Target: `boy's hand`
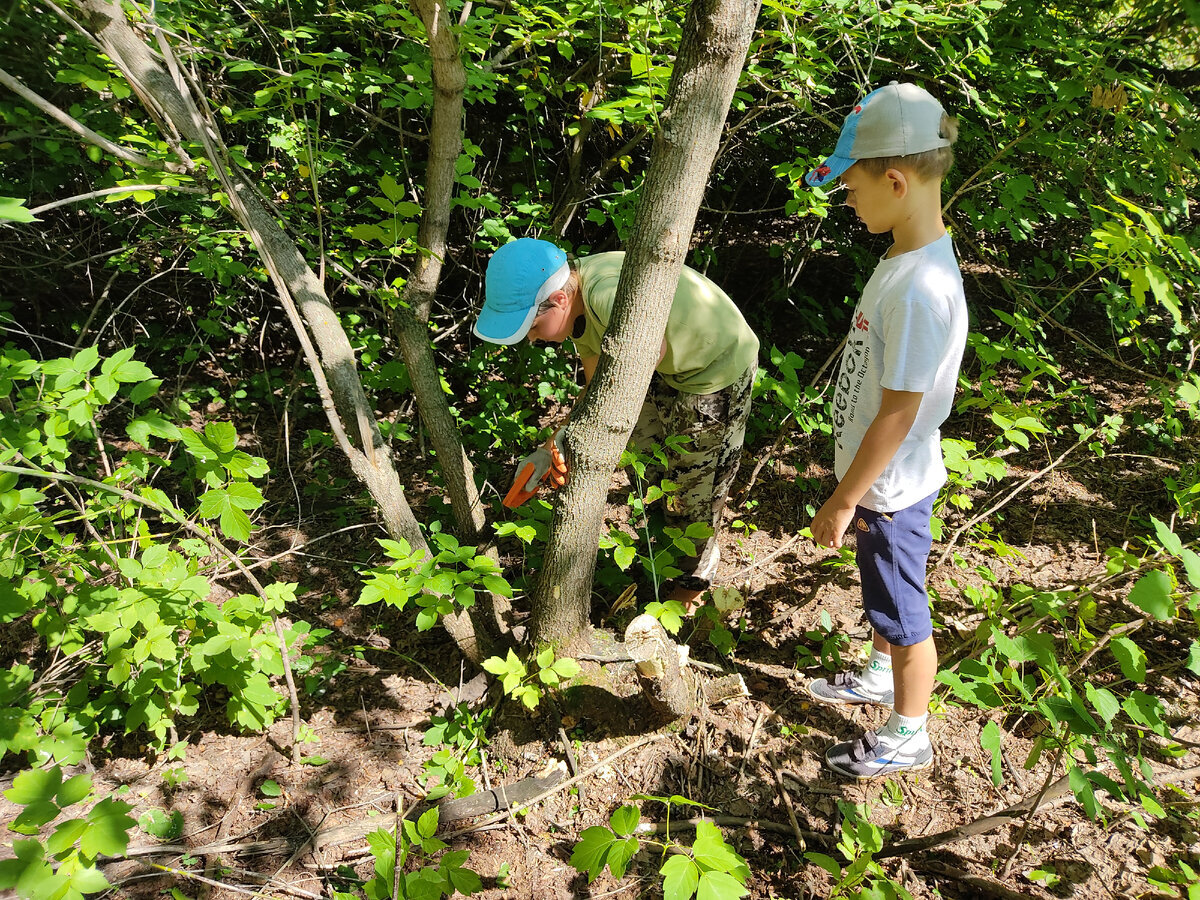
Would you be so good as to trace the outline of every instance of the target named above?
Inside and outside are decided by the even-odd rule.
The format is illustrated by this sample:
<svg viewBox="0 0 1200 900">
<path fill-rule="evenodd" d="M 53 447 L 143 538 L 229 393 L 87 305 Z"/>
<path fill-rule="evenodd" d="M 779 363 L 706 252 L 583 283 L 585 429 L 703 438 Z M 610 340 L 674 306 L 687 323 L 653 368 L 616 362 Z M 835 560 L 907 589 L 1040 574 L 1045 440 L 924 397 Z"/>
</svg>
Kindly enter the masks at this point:
<svg viewBox="0 0 1200 900">
<path fill-rule="evenodd" d="M 843 543 L 843 537 L 853 518 L 855 509 L 853 505 L 847 507 L 837 501 L 836 497 L 831 497 L 819 509 L 810 526 L 810 530 L 814 541 L 819 545 L 839 549 Z"/>
</svg>

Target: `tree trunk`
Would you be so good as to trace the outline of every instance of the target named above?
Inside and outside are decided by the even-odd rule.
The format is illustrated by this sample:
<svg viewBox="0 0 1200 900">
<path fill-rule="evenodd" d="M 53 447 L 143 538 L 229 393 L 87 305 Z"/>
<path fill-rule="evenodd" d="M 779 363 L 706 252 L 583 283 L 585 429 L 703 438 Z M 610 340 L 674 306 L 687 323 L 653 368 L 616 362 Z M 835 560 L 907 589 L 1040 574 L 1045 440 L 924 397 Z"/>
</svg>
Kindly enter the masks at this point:
<svg viewBox="0 0 1200 900">
<path fill-rule="evenodd" d="M 156 28 L 162 62 L 132 29 L 119 2 L 115 0 L 75 0 L 81 16 L 166 135 L 180 135 L 201 144 L 229 200 L 231 211 L 255 244 L 303 348 L 335 439 L 348 458 L 353 471 L 378 505 L 387 531 L 393 538 L 406 540 L 415 550 L 428 548 L 405 494 L 359 378 L 352 346 L 317 276 L 251 184 L 227 163 L 227 151 L 214 122 L 202 114 L 161 31 Z M 414 294 L 424 295 L 424 313 L 426 317 L 443 254 L 453 172 L 451 161 L 449 186 L 438 185 L 439 195 L 445 194 L 444 212 L 432 214 L 422 228 L 436 246 L 438 265 L 418 264 Z M 444 618 L 443 623 L 467 657 L 477 662 L 483 654 L 469 617 L 462 615 Z M 456 131 L 462 103 L 459 87 L 459 112 L 451 116 L 448 127 Z M 421 4 L 432 6 L 431 0 L 418 0 Z"/>
<path fill-rule="evenodd" d="M 617 290 L 612 319 L 603 340 L 600 360 L 589 390 L 573 412 L 565 437 L 571 471 L 571 482 L 557 493 L 544 567 L 534 594 L 533 626 L 535 643 L 550 643 L 569 650 L 586 646 L 590 630 L 590 594 L 610 477 L 633 428 L 653 372 L 695 220 L 731 100 L 747 52 L 759 6 L 754 0 L 694 0 L 689 11 L 638 210 Z"/>
<path fill-rule="evenodd" d="M 403 290 L 400 307 L 392 312 L 392 330 L 400 345 L 413 386 L 421 418 L 433 444 L 446 485 L 460 536 L 468 543 L 478 543 L 486 519 L 471 467 L 442 386 L 428 333 L 428 320 L 446 252 L 450 205 L 455 181 L 455 166 L 461 150 L 461 121 L 466 77 L 444 4 L 429 0 L 412 0 L 412 4 L 424 23 L 431 51 L 434 94 L 429 156 L 426 169 L 424 211 L 417 240 L 422 252 Z"/>
</svg>

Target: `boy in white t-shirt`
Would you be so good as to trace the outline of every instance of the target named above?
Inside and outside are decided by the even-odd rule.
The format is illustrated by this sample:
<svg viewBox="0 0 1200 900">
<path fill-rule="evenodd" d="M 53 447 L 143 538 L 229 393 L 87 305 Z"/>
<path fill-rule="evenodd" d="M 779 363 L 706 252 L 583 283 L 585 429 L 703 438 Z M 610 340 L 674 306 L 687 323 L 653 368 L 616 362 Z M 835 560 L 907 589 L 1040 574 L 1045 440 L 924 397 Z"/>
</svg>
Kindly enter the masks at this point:
<svg viewBox="0 0 1200 900">
<path fill-rule="evenodd" d="M 811 681 L 807 690 L 818 701 L 839 705 L 873 703 L 894 708 L 885 727 L 831 747 L 824 758 L 834 772 L 857 779 L 931 767 L 934 755 L 925 724 L 938 664 L 924 575 L 931 546 L 930 522 L 933 502 L 946 477 L 938 429 L 950 412 L 967 331 L 967 314 L 960 270 L 941 215 L 941 182 L 952 163 L 956 124 L 930 94 L 915 85 L 892 83 L 867 95 L 848 115 L 833 155 L 805 179 L 815 187 L 837 179 L 847 191 L 846 203 L 873 234 L 890 232 L 893 240 L 864 289 L 842 357 L 833 404 L 837 488 L 814 517 L 810 530 L 816 544 L 839 548 L 848 527 L 855 529 L 864 606 L 874 632 L 870 660 L 862 670 Z"/>
</svg>

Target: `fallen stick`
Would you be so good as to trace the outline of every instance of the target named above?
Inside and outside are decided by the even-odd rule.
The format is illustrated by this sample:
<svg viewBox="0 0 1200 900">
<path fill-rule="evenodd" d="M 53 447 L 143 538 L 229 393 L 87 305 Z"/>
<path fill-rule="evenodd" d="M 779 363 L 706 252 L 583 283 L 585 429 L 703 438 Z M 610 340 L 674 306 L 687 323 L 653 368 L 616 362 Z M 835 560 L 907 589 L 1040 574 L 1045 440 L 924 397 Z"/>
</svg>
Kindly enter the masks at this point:
<svg viewBox="0 0 1200 900">
<path fill-rule="evenodd" d="M 530 806 L 585 779 L 627 753 L 646 744 L 674 735 L 654 734 L 642 738 L 619 749 L 608 757 L 578 775 L 563 782 L 522 804 L 523 808 Z M 495 814 L 472 826 L 442 835 L 442 838 L 447 839 L 482 830 L 495 823 L 507 818 L 512 811 L 511 810 Z"/>
<path fill-rule="evenodd" d="M 795 837 L 795 833 L 790 825 L 772 821 L 738 817 L 720 816 L 711 818 L 701 817 L 682 819 L 672 819 L 669 824 L 669 832 L 694 829 L 700 822 L 708 822 L 717 826 L 750 828 Z M 668 834 L 668 823 L 643 823 L 636 826 L 635 833 L 642 834 Z M 800 835 L 806 840 L 823 845 L 828 845 L 834 842 L 834 836 L 817 832 L 801 831 Z"/>
<path fill-rule="evenodd" d="M 531 802 L 536 797 L 553 790 L 561 781 L 564 774 L 562 764 L 558 763 L 545 775 L 527 777 L 507 786 L 503 785 L 462 798 L 448 800 L 435 807 L 439 810 L 439 824 L 508 809 L 512 806 Z M 319 850 L 353 841 L 379 829 L 390 831 L 396 826 L 397 815 L 393 813 L 319 830 L 311 837 L 314 849 Z"/>
<path fill-rule="evenodd" d="M 1031 895 L 1025 891 L 1016 890 L 996 881 L 977 876 L 965 870 L 934 860 L 920 860 L 909 863 L 914 870 L 953 880 L 969 887 L 979 896 L 995 897 L 1001 900 L 1026 900 Z"/>
<path fill-rule="evenodd" d="M 790 825 L 797 841 L 799 853 L 803 854 L 806 848 L 806 843 L 798 823 L 793 807 L 792 801 L 784 783 L 779 764 L 774 752 L 769 752 L 768 757 L 778 792 L 787 813 Z"/>
</svg>

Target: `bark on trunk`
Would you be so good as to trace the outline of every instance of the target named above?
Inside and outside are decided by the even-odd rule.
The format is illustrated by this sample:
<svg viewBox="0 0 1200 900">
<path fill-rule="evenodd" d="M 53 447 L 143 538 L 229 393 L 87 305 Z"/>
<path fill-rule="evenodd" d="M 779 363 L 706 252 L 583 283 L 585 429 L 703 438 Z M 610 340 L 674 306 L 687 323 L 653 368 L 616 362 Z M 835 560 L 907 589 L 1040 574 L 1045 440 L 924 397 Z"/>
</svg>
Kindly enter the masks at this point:
<svg viewBox="0 0 1200 900">
<path fill-rule="evenodd" d="M 694 0 L 688 14 L 637 215 L 617 290 L 612 319 L 602 343 L 600 360 L 588 392 L 574 411 L 565 436 L 572 478 L 557 495 L 543 571 L 534 594 L 533 623 L 535 640 L 571 650 L 587 647 L 591 586 L 610 476 L 631 432 L 655 366 L 671 304 L 734 89 L 747 52 L 759 6 L 755 0 Z"/>
<path fill-rule="evenodd" d="M 418 236 L 421 254 L 401 294 L 401 305 L 393 314 L 393 328 L 412 382 L 420 415 L 438 457 L 460 536 L 468 543 L 477 543 L 486 520 L 470 462 L 465 452 L 439 376 L 428 331 L 428 320 L 446 252 L 450 205 L 455 179 L 455 165 L 461 150 L 463 95 L 466 79 L 456 39 L 451 30 L 445 6 L 432 0 L 411 0 L 425 26 L 431 52 L 434 95 L 429 157 L 426 170 L 425 207 Z"/>
</svg>

